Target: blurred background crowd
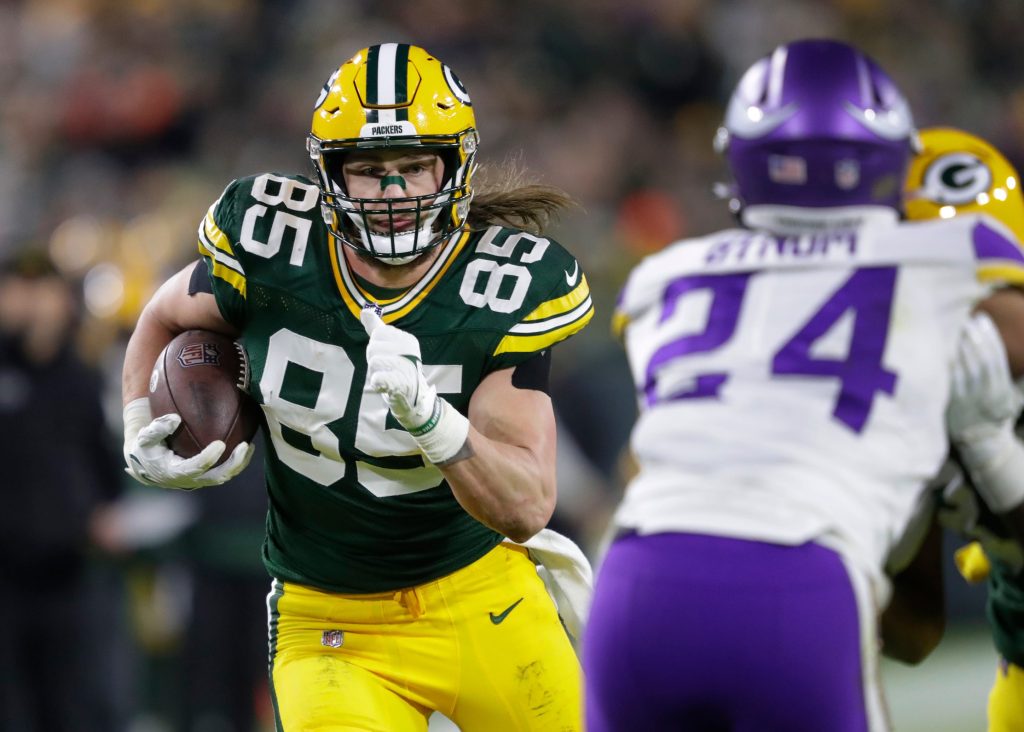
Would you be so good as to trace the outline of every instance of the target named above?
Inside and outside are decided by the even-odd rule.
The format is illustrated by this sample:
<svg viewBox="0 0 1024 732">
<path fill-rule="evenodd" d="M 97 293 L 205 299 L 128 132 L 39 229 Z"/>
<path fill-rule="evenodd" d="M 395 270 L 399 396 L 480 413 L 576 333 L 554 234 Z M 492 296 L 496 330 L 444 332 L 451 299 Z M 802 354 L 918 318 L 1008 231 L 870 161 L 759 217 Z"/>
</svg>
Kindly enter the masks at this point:
<svg viewBox="0 0 1024 732">
<path fill-rule="evenodd" d="M 259 172 L 310 173 L 303 145 L 314 101 L 323 82 L 342 61 L 372 42 L 401 41 L 424 46 L 454 68 L 472 94 L 486 167 L 519 166 L 532 178 L 564 188 L 580 203 L 550 233 L 578 256 L 594 290 L 597 314 L 590 328 L 555 352 L 553 396 L 560 419 L 560 502 L 555 524 L 596 556 L 607 517 L 621 490 L 619 462 L 636 409 L 623 356 L 608 332 L 612 305 L 630 265 L 667 242 L 731 225 L 726 206 L 711 194 L 726 171 L 710 145 L 728 94 L 743 68 L 778 44 L 799 37 L 830 36 L 858 44 L 891 73 L 909 97 L 919 126 L 959 126 L 991 140 L 1019 167 L 1024 163 L 1024 14 L 1016 0 L 773 0 L 522 0 L 419 0 L 2 0 L 0 4 L 0 446 L 6 473 L 1 481 L 0 588 L 23 609 L 0 613 L 3 730 L 250 732 L 270 724 L 265 685 L 265 575 L 258 557 L 265 497 L 254 467 L 232 485 L 185 495 L 134 485 L 120 472 L 120 365 L 123 347 L 142 306 L 165 277 L 196 257 L 196 227 L 230 179 Z M 46 688 L 56 673 L 80 673 L 83 707 L 72 727 L 28 725 L 27 719 L 58 714 Z M 963 623 L 981 623 L 981 597 L 950 580 L 952 614 Z M 79 661 L 48 665 L 50 655 Z"/>
</svg>

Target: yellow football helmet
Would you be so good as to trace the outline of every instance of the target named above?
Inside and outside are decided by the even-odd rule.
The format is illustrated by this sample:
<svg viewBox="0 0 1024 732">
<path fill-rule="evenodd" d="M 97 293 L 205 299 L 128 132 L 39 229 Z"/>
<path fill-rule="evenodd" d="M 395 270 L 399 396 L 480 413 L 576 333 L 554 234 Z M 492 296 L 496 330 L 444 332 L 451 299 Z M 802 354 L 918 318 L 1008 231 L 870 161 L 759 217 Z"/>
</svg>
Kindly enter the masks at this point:
<svg viewBox="0 0 1024 732">
<path fill-rule="evenodd" d="M 319 182 L 323 217 L 332 236 L 349 246 L 394 264 L 411 261 L 423 252 L 448 240 L 465 226 L 473 191 L 471 184 L 479 138 L 469 94 L 452 70 L 425 50 L 409 44 L 387 43 L 364 48 L 339 67 L 325 83 L 316 101 L 307 148 Z M 428 148 L 440 155 L 444 164 L 444 176 L 439 193 L 388 199 L 387 211 L 373 210 L 374 217 L 415 216 L 415 227 L 397 234 L 393 225 L 384 233 L 369 228 L 367 204 L 379 204 L 381 200 L 349 196 L 342 173 L 344 155 L 354 150 L 396 148 L 406 146 Z"/>
<path fill-rule="evenodd" d="M 923 150 L 912 160 L 904 186 L 905 210 L 907 218 L 912 220 L 946 218 L 969 213 L 983 213 L 992 216 L 1010 229 L 1024 246 L 1024 199 L 1021 192 L 1021 179 L 1012 164 L 989 143 L 967 132 L 950 128 L 931 128 L 919 131 Z"/>
</svg>

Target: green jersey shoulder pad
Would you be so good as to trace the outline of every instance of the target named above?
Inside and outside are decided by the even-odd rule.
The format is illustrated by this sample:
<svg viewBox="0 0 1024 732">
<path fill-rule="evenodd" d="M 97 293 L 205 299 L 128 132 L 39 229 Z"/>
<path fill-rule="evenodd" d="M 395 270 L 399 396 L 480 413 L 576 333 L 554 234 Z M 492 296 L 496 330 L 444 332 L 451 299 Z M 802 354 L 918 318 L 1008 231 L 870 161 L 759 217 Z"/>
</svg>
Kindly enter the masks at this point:
<svg viewBox="0 0 1024 732">
<path fill-rule="evenodd" d="M 291 265 L 300 267 L 304 264 L 311 232 L 322 226 L 319 216 L 319 189 L 303 176 L 268 173 L 233 180 L 208 211 L 199 227 L 198 236 L 199 254 L 206 260 L 217 301 L 226 318 L 237 325 L 244 323 L 249 283 L 252 277 L 269 268 L 280 267 L 279 260 L 284 259 Z"/>
<path fill-rule="evenodd" d="M 574 256 L 554 240 L 510 228 L 494 226 L 482 232 L 476 232 L 470 239 L 461 274 L 457 274 L 460 298 L 483 318 L 484 314 L 494 324 L 497 335 L 492 349 L 493 369 L 513 366 L 571 336 L 586 326 L 593 316 L 593 305 L 587 279 Z"/>
</svg>

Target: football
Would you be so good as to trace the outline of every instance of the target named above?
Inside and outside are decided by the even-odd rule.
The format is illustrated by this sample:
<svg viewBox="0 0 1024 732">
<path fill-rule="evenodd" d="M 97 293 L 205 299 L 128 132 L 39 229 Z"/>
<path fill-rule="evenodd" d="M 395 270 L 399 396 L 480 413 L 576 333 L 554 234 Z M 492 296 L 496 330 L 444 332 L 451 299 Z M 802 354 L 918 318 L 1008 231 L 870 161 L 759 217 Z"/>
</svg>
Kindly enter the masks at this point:
<svg viewBox="0 0 1024 732">
<path fill-rule="evenodd" d="M 189 330 L 178 335 L 161 352 L 154 366 L 149 383 L 149 398 L 153 418 L 175 412 L 183 418 L 180 426 L 167 440 L 170 450 L 183 457 L 192 457 L 214 440 L 223 440 L 227 446 L 217 465 L 225 461 L 240 442 L 252 440 L 260 423 L 260 413 L 257 403 L 247 394 L 249 374 L 248 360 L 243 347 L 226 335 L 204 330 Z"/>
</svg>

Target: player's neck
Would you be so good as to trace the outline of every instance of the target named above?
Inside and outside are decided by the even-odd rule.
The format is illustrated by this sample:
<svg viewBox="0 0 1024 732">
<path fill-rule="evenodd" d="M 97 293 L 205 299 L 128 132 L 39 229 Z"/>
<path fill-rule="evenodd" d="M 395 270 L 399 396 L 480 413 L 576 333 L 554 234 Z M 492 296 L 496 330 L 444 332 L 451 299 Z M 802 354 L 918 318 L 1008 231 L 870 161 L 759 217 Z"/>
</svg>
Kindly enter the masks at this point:
<svg viewBox="0 0 1024 732">
<path fill-rule="evenodd" d="M 351 271 L 368 282 L 384 288 L 398 289 L 410 287 L 419 280 L 439 256 L 443 247 L 434 247 L 415 260 L 406 264 L 394 265 L 388 264 L 370 256 L 362 254 L 348 247 L 341 247 L 347 264 Z"/>
</svg>

